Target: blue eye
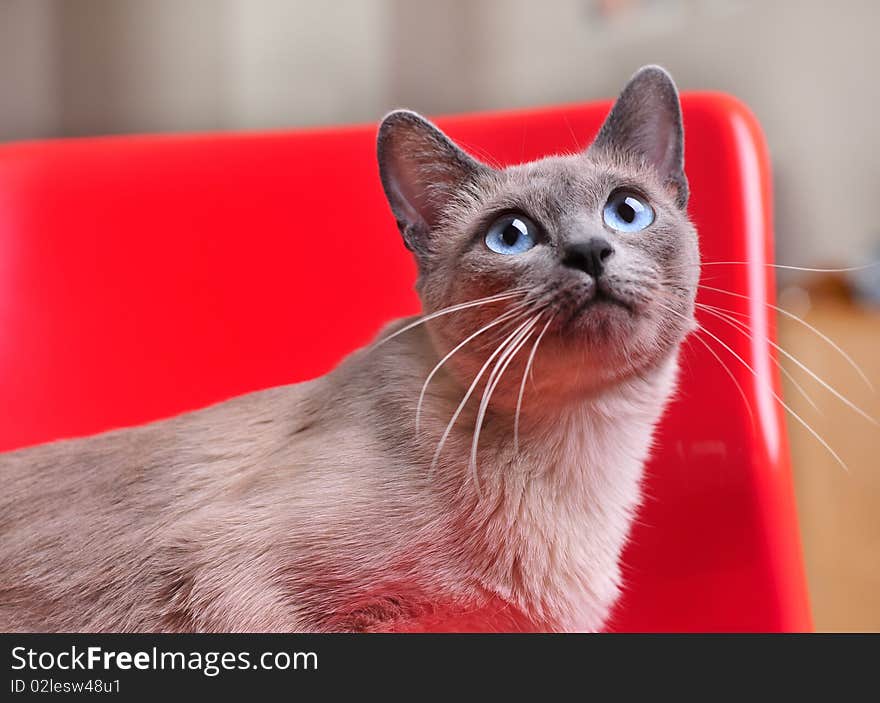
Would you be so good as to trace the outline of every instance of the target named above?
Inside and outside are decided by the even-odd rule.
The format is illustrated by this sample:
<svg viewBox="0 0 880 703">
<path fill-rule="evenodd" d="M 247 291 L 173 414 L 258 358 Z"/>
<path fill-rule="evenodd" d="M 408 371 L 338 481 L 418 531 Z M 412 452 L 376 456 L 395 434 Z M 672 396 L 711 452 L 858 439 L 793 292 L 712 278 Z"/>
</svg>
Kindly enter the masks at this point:
<svg viewBox="0 0 880 703">
<path fill-rule="evenodd" d="M 604 223 L 615 230 L 623 232 L 635 232 L 645 229 L 654 221 L 654 212 L 650 205 L 637 195 L 626 191 L 622 191 L 612 194 L 605 205 L 603 212 Z"/>
<path fill-rule="evenodd" d="M 523 215 L 510 214 L 501 217 L 490 226 L 485 237 L 485 242 L 489 249 L 497 253 L 510 255 L 523 253 L 536 246 L 538 233 L 536 225 Z"/>
</svg>

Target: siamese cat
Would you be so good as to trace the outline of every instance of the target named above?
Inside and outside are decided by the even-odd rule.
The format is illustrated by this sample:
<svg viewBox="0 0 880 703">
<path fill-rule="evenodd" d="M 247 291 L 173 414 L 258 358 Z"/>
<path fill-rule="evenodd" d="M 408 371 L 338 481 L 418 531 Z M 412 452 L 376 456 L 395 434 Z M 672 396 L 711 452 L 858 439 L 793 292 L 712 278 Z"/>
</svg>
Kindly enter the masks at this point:
<svg viewBox="0 0 880 703">
<path fill-rule="evenodd" d="M 392 322 L 372 345 L 351 354 L 333 372 L 309 382 L 266 390 L 149 425 L 0 454 L 0 631 L 595 631 L 602 628 L 621 589 L 620 559 L 640 498 L 640 483 L 653 432 L 676 385 L 680 345 L 692 328 L 699 267 L 698 240 L 686 211 L 688 187 L 683 168 L 683 131 L 677 90 L 667 72 L 657 67 L 644 67 L 628 82 L 589 149 L 498 170 L 475 160 L 424 118 L 408 110 L 389 113 L 378 130 L 378 163 L 382 183 L 405 244 L 415 257 L 424 316 Z"/>
</svg>

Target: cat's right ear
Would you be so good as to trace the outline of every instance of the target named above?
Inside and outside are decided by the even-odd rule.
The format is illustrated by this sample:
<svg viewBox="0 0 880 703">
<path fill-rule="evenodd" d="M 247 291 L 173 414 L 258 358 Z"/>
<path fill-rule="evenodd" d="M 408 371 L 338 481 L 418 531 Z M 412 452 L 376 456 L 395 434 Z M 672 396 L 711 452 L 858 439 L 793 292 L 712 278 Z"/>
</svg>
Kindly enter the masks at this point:
<svg viewBox="0 0 880 703">
<path fill-rule="evenodd" d="M 420 256 L 431 254 L 431 233 L 442 220 L 445 208 L 457 191 L 489 168 L 470 157 L 428 120 L 411 111 L 399 110 L 386 115 L 378 131 L 377 148 L 378 162 L 382 185 L 407 247 Z"/>
</svg>

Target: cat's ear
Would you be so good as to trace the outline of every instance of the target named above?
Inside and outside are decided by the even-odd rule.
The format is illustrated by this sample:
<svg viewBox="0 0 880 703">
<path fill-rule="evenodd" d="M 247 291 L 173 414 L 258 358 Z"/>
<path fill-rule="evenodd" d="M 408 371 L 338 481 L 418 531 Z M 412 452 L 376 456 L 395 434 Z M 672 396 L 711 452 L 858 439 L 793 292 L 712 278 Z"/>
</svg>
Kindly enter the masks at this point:
<svg viewBox="0 0 880 703">
<path fill-rule="evenodd" d="M 633 157 L 655 169 L 674 196 L 679 207 L 685 208 L 688 200 L 688 185 L 684 170 L 684 137 L 678 92 L 670 75 L 660 66 L 645 66 L 635 73 L 622 91 L 589 150 L 593 153 L 605 151 L 617 152 Z"/>
<path fill-rule="evenodd" d="M 431 251 L 430 235 L 441 219 L 444 209 L 457 190 L 489 169 L 469 156 L 428 120 L 411 111 L 399 110 L 386 115 L 379 129 L 377 144 L 378 161 L 382 185 L 407 247 L 419 254 L 427 254 Z"/>
</svg>

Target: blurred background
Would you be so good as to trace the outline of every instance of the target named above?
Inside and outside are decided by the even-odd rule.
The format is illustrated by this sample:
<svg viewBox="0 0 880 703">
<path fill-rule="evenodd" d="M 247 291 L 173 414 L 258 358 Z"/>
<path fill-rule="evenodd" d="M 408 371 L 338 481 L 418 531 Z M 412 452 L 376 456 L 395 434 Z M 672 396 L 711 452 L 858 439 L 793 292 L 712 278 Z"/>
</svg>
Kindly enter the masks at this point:
<svg viewBox="0 0 880 703">
<path fill-rule="evenodd" d="M 0 141 L 145 132 L 266 129 L 376 121 L 390 108 L 404 106 L 430 114 L 519 107 L 612 97 L 639 65 L 659 62 L 671 71 L 682 90 L 721 90 L 738 96 L 753 109 L 765 129 L 774 169 L 777 263 L 800 267 L 853 267 L 880 260 L 880 132 L 878 128 L 880 51 L 876 35 L 880 20 L 880 2 L 865 0 L 695 0 L 145 0 L 0 0 Z M 845 473 L 798 424 L 790 425 L 799 512 L 816 626 L 823 630 L 880 630 L 880 433 L 793 366 L 788 365 L 815 398 L 819 412 L 789 392 L 790 404 L 839 452 L 850 468 Z M 833 338 L 880 388 L 880 266 L 837 273 L 780 270 L 780 304 Z M 780 344 L 873 416 L 880 417 L 880 396 L 860 381 L 843 359 L 798 323 L 781 318 Z"/>
</svg>

